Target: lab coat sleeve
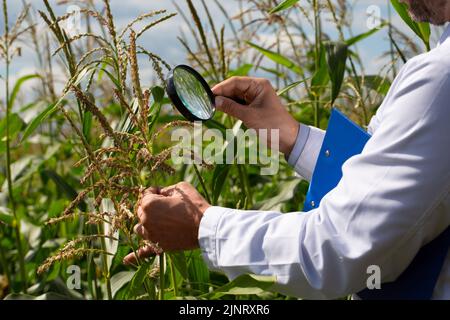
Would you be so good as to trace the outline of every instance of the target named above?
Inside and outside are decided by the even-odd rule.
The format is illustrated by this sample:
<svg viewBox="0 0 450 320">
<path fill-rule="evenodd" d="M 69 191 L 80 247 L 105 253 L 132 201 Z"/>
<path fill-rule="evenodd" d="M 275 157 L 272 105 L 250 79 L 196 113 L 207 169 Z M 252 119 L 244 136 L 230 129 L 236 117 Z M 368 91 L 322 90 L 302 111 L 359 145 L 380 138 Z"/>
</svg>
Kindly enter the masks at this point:
<svg viewBox="0 0 450 320">
<path fill-rule="evenodd" d="M 368 276 L 367 268 L 372 265 L 380 266 L 383 281 L 392 281 L 403 272 L 422 246 L 434 238 L 447 227 L 448 217 L 442 217 L 441 224 L 425 228 L 430 215 L 450 189 L 450 127 L 448 123 L 450 116 L 450 76 L 434 64 L 423 63 L 416 65 L 412 63 L 408 75 L 401 82 L 382 120 L 361 154 L 352 157 L 343 165 L 343 177 L 337 186 L 323 198 L 319 207 L 307 213 L 299 212 L 285 213 L 252 210 L 246 211 L 212 206 L 205 213 L 200 223 L 199 241 L 205 261 L 212 269 L 222 271 L 231 279 L 245 273 L 276 276 L 275 290 L 285 294 L 312 299 L 338 298 L 365 289 Z M 318 129 L 311 128 L 310 136 L 296 165 L 297 171 L 306 178 L 311 177 L 323 135 Z"/>
</svg>

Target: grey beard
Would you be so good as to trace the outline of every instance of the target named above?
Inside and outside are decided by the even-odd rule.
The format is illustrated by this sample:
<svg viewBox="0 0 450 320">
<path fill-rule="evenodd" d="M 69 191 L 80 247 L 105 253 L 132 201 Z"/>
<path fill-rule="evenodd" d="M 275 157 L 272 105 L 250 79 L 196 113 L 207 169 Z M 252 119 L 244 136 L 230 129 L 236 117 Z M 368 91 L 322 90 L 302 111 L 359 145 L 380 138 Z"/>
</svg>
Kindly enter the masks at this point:
<svg viewBox="0 0 450 320">
<path fill-rule="evenodd" d="M 420 22 L 428 22 L 437 25 L 443 25 L 446 21 L 444 13 L 441 18 L 429 10 L 427 6 L 425 5 L 423 0 L 414 0 L 410 2 L 409 9 L 410 14 L 415 21 Z M 444 12 L 445 10 L 447 0 L 441 0 L 437 6 L 442 6 L 442 10 L 438 10 L 438 12 Z M 431 1 L 427 0 L 425 1 Z"/>
</svg>

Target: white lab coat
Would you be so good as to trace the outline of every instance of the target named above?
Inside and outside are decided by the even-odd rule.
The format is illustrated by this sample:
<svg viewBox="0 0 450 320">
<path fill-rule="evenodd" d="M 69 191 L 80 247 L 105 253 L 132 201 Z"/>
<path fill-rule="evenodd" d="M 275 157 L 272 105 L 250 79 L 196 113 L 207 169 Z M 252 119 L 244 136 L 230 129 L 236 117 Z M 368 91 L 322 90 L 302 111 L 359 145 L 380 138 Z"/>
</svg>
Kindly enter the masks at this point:
<svg viewBox="0 0 450 320">
<path fill-rule="evenodd" d="M 417 56 L 406 63 L 393 83 L 383 103 L 369 124 L 369 131 L 372 136 L 361 154 L 351 158 L 343 165 L 343 176 L 338 186 L 324 197 L 319 207 L 306 213 L 300 212 L 285 213 L 261 211 L 245 211 L 211 206 L 200 221 L 199 241 L 205 261 L 213 269 L 223 271 L 230 279 L 244 273 L 275 275 L 277 279 L 276 290 L 282 293 L 310 299 L 338 298 L 365 289 L 368 276 L 367 269 L 370 265 L 379 265 L 383 282 L 395 280 L 406 268 L 422 246 L 434 239 L 450 225 L 450 27 L 447 27 L 438 46 L 428 53 Z M 322 130 L 311 128 L 307 140 L 295 165 L 296 172 L 307 179 L 311 178 L 324 135 Z M 442 270 L 433 294 L 433 299 L 450 299 L 450 253 Z"/>
</svg>

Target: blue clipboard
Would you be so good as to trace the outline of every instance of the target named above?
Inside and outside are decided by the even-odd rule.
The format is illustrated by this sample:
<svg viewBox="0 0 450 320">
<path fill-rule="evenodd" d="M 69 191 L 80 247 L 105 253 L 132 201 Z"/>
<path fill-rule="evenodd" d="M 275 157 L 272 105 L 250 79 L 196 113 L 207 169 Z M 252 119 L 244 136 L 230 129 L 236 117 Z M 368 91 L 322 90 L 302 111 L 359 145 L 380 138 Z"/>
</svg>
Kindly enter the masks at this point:
<svg viewBox="0 0 450 320">
<path fill-rule="evenodd" d="M 353 156 L 361 153 L 365 145 L 370 138 L 370 135 L 349 119 L 337 109 L 333 108 L 326 133 L 311 181 L 304 205 L 303 211 L 308 211 L 319 206 L 321 200 L 326 194 L 337 186 L 342 177 L 342 164 Z"/>
<path fill-rule="evenodd" d="M 342 166 L 351 157 L 361 153 L 371 136 L 339 111 L 333 107 L 325 136 L 306 197 L 303 211 L 309 211 L 319 206 L 322 198 L 329 192 L 337 186 L 342 177 Z M 432 241 L 420 249 L 416 256 L 404 272 L 393 282 L 382 284 L 381 289 L 366 289 L 356 294 L 363 300 L 427 300 L 432 298 L 433 291 L 446 258 L 450 244 L 450 226 L 445 231 Z"/>
</svg>

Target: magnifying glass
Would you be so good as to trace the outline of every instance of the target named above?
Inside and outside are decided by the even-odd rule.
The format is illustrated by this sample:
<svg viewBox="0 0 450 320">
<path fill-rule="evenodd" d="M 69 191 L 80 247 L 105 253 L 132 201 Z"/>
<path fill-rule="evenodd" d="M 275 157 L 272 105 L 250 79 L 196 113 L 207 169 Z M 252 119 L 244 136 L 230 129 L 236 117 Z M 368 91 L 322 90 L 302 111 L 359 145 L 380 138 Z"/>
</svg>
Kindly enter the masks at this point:
<svg viewBox="0 0 450 320">
<path fill-rule="evenodd" d="M 211 119 L 214 115 L 216 109 L 215 106 L 215 97 L 208 84 L 200 74 L 192 68 L 186 65 L 177 65 L 169 74 L 166 85 L 166 90 L 170 99 L 173 104 L 184 117 L 191 121 L 205 121 Z"/>
</svg>

